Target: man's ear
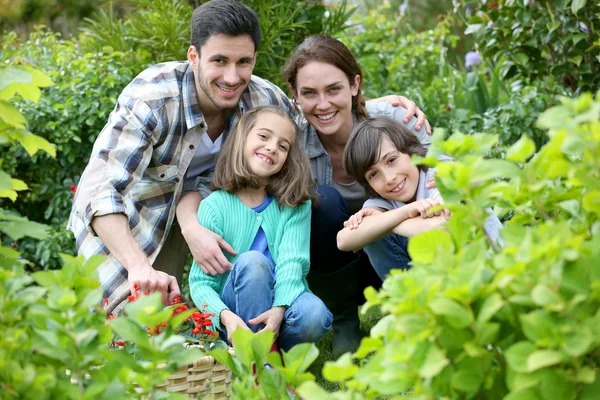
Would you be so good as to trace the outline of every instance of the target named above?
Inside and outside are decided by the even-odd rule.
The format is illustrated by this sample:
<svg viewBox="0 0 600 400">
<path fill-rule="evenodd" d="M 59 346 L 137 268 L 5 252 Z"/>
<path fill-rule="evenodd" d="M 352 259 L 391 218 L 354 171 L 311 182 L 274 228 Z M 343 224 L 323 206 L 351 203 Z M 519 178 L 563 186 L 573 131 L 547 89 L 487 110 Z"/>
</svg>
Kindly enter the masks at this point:
<svg viewBox="0 0 600 400">
<path fill-rule="evenodd" d="M 187 59 L 189 63 L 195 66 L 196 66 L 199 61 L 200 57 L 200 56 L 195 46 L 191 45 L 188 49 L 187 54 Z"/>
<path fill-rule="evenodd" d="M 360 75 L 357 74 L 354 79 L 354 81 L 355 82 L 351 83 L 351 92 L 352 96 L 356 96 L 358 93 L 360 85 L 361 78 Z"/>
</svg>

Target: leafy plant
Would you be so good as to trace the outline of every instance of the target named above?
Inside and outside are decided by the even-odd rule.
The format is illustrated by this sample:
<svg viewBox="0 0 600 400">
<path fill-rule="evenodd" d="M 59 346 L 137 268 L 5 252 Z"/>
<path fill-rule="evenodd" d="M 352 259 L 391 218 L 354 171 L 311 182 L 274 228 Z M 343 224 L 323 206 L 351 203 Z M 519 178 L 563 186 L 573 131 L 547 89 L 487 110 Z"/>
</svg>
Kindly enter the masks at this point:
<svg viewBox="0 0 600 400">
<path fill-rule="evenodd" d="M 507 149 L 504 160 L 484 158 L 499 141 L 496 135 L 465 136 L 457 132 L 443 142 L 443 132 L 436 131 L 429 162 L 437 165 L 437 185 L 453 214 L 446 230 L 434 230 L 412 238 L 408 245 L 414 266 L 409 272 L 395 271 L 385 280 L 382 291 L 366 290 L 367 308 L 378 304 L 386 315 L 373 329 L 353 356 L 346 355 L 323 369 L 324 376 L 343 385 L 347 396 L 356 399 L 403 394 L 409 398 L 561 399 L 593 399 L 600 389 L 600 272 L 596 266 L 600 256 L 600 101 L 588 94 L 576 99 L 561 98 L 562 105 L 548 110 L 537 119 L 539 126 L 548 130 L 549 140 L 536 154 L 534 142 L 526 135 Z M 495 205 L 496 213 L 511 217 L 502 230 L 502 243 L 492 242 L 483 232 L 485 209 Z M 334 398 L 309 383 L 298 388 L 301 396 L 318 399 Z M 439 152 L 453 156 L 457 162 L 437 163 L 435 157 Z"/>
<path fill-rule="evenodd" d="M 600 11 L 600 6 L 597 1 L 578 0 L 503 1 L 496 2 L 474 1 L 466 3 L 475 3 L 479 5 L 479 10 L 470 20 L 466 33 L 475 33 L 479 50 L 492 61 L 499 64 L 502 78 L 516 77 L 528 84 L 535 80 L 556 80 L 577 95 L 585 91 L 596 92 L 600 87 L 597 77 L 600 73 L 600 43 L 598 15 Z"/>
</svg>

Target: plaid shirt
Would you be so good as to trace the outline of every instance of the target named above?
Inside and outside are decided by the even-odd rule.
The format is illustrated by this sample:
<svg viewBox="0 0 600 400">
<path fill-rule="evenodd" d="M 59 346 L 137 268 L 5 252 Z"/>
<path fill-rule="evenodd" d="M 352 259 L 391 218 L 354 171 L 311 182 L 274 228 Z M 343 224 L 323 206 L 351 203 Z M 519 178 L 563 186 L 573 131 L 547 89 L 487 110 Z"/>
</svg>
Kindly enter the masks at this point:
<svg viewBox="0 0 600 400">
<path fill-rule="evenodd" d="M 186 177 L 186 171 L 207 128 L 198 100 L 191 66 L 186 62 L 170 62 L 150 67 L 137 76 L 122 92 L 107 124 L 100 133 L 94 145 L 91 157 L 79 183 L 67 228 L 74 233 L 79 254 L 87 258 L 97 254 L 110 255 L 98 268 L 98 277 L 104 291 L 104 297 L 113 300 L 129 289 L 126 269 L 113 257 L 89 224 L 94 217 L 110 214 L 123 214 L 127 216 L 132 234 L 152 264 L 155 260 L 175 218 L 175 206 L 184 191 L 199 190 L 204 196 L 208 195 L 213 169 L 207 171 L 198 177 Z M 278 105 L 294 115 L 295 111 L 287 97 L 278 87 L 253 75 L 247 88 L 241 97 L 238 110 L 232 111 L 228 118 L 223 141 L 245 111 L 260 105 Z"/>
</svg>

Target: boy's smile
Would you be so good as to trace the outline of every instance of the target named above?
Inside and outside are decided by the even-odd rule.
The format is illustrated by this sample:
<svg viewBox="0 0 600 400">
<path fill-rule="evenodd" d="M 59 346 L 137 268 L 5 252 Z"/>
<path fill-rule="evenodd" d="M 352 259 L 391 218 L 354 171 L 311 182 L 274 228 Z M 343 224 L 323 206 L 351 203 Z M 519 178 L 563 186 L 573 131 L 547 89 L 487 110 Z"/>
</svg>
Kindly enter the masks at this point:
<svg viewBox="0 0 600 400">
<path fill-rule="evenodd" d="M 365 174 L 365 178 L 374 191 L 382 197 L 386 199 L 398 201 L 406 203 L 415 197 L 419 180 L 419 168 L 411 163 L 409 155 L 399 151 L 386 135 L 383 134 L 378 152 L 377 161 Z"/>
</svg>

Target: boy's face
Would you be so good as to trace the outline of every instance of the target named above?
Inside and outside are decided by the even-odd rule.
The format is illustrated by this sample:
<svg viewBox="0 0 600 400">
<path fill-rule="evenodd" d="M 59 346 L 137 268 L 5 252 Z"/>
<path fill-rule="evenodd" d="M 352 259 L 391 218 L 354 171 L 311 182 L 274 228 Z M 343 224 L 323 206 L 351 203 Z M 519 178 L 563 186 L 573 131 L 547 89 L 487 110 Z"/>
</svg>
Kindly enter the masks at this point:
<svg viewBox="0 0 600 400">
<path fill-rule="evenodd" d="M 408 154 L 401 153 L 386 135 L 383 135 L 377 158 L 377 163 L 368 169 L 365 174 L 365 178 L 373 190 L 381 196 L 386 199 L 398 201 L 406 203 L 413 199 L 417 190 L 419 179 L 419 171 L 417 166 L 411 164 L 410 157 Z"/>
<path fill-rule="evenodd" d="M 188 53 L 188 60 L 194 68 L 197 92 L 202 111 L 206 114 L 217 113 L 224 109 L 236 107 L 242 94 L 248 85 L 255 63 L 255 50 L 253 41 L 249 35 L 232 36 L 217 34 L 210 37 L 202 47 L 200 53 L 194 46 L 190 46 Z"/>
</svg>

